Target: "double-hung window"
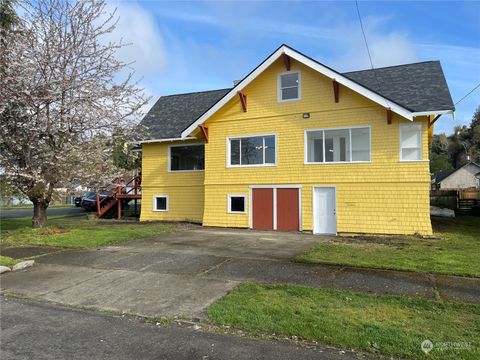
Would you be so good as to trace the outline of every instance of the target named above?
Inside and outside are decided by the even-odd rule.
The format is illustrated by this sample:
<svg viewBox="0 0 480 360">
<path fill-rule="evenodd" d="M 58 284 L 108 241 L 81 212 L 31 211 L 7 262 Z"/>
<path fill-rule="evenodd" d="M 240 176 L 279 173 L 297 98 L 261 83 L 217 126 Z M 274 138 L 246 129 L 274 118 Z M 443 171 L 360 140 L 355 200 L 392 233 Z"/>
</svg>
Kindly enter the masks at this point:
<svg viewBox="0 0 480 360">
<path fill-rule="evenodd" d="M 401 148 L 400 153 L 401 161 L 418 161 L 422 160 L 422 131 L 421 124 L 410 124 L 400 124 L 400 144 Z"/>
<path fill-rule="evenodd" d="M 276 139 L 275 135 L 260 135 L 258 136 L 232 137 L 228 138 L 227 145 L 228 146 L 227 153 L 227 163 L 229 167 L 254 166 L 271 166 L 276 164 Z"/>
<path fill-rule="evenodd" d="M 301 95 L 300 72 L 290 72 L 284 73 L 279 75 L 278 80 L 278 101 L 281 102 L 296 100 L 300 99 Z"/>
<path fill-rule="evenodd" d="M 205 164 L 205 152 L 203 143 L 198 145 L 173 145 L 169 147 L 169 171 L 195 171 L 204 170 Z"/>
<path fill-rule="evenodd" d="M 369 162 L 371 159 L 370 134 L 370 127 L 356 127 L 354 128 L 330 129 L 307 130 L 305 138 L 306 143 L 305 148 L 306 153 L 305 160 L 306 163 L 324 163 L 359 162 Z"/>
</svg>

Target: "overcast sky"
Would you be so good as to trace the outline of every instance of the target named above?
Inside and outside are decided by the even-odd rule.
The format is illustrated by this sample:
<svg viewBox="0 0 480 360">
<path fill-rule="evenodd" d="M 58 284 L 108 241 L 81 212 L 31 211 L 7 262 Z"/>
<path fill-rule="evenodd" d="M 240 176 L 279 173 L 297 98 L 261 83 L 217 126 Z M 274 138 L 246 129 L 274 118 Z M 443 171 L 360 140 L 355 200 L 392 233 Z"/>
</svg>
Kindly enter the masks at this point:
<svg viewBox="0 0 480 360">
<path fill-rule="evenodd" d="M 123 49 L 120 55 L 125 61 L 133 61 L 138 76 L 144 77 L 141 84 L 152 97 L 152 103 L 161 95 L 231 87 L 234 79 L 241 79 L 280 45 L 284 43 L 339 71 L 361 70 L 370 67 L 354 1 L 340 2 L 198 2 L 116 1 L 109 4 L 117 8 L 120 19 L 115 35 L 134 45 Z M 380 2 L 360 1 L 359 5 L 375 67 L 429 60 L 441 60 L 454 103 L 480 82 L 480 2 L 407 1 L 399 2 Z M 457 106 L 456 119 L 444 115 L 438 122 L 434 131 L 451 133 L 455 125 L 468 124 L 476 107 L 480 104 L 480 88 Z"/>
</svg>

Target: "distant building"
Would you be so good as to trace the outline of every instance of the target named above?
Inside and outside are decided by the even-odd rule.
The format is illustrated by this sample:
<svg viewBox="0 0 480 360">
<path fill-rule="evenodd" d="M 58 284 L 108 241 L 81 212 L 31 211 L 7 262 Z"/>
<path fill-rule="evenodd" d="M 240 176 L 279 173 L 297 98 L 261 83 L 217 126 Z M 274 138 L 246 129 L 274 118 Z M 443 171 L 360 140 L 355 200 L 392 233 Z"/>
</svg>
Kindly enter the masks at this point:
<svg viewBox="0 0 480 360">
<path fill-rule="evenodd" d="M 460 189 L 475 188 L 480 189 L 480 165 L 473 162 L 469 162 L 461 167 L 455 170 L 451 171 L 442 171 L 437 174 L 434 180 L 434 188 L 441 190 L 449 190 Z"/>
</svg>

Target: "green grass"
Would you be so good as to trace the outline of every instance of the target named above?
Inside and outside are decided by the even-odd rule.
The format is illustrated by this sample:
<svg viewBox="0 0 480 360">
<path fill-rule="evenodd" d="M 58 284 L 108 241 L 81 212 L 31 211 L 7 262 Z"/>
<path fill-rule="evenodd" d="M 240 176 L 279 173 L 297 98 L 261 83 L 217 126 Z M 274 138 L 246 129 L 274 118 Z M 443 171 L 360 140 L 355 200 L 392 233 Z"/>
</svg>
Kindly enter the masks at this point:
<svg viewBox="0 0 480 360">
<path fill-rule="evenodd" d="M 7 267 L 11 268 L 17 263 L 21 261 L 22 260 L 16 260 L 10 257 L 6 256 L 1 256 L 0 254 L 0 266 L 7 266 Z"/>
<path fill-rule="evenodd" d="M 113 221 L 105 223 L 105 221 L 99 222 L 95 220 L 86 220 L 72 219 L 71 217 L 51 216 L 49 219 L 49 226 L 45 228 L 35 229 L 31 229 L 31 218 L 2 219 L 0 231 L 0 244 L 2 247 L 17 246 L 47 246 L 73 248 L 93 248 L 106 245 L 114 244 L 122 241 L 151 236 L 163 232 L 171 230 L 171 226 L 160 223 L 117 223 Z"/>
<path fill-rule="evenodd" d="M 480 217 L 461 217 L 453 219 L 433 220 L 435 239 L 428 239 L 412 236 L 376 237 L 372 236 L 366 237 L 338 237 L 331 241 L 316 245 L 305 254 L 300 256 L 296 260 L 302 262 L 313 263 L 337 264 L 363 267 L 418 271 L 423 272 L 449 274 L 478 277 L 480 273 Z"/>
<path fill-rule="evenodd" d="M 395 296 L 378 296 L 334 290 L 317 289 L 300 286 L 282 285 L 265 286 L 247 283 L 239 286 L 226 296 L 208 308 L 208 315 L 214 323 L 233 326 L 254 333 L 274 333 L 278 335 L 295 336 L 347 349 L 354 349 L 413 359 L 425 359 L 426 355 L 421 350 L 420 344 L 427 339 L 432 340 L 434 347 L 428 358 L 435 359 L 479 359 L 480 334 L 480 305 L 432 302 L 426 300 Z M 454 343 L 469 347 L 469 350 L 440 349 L 439 346 L 452 347 Z"/>
</svg>

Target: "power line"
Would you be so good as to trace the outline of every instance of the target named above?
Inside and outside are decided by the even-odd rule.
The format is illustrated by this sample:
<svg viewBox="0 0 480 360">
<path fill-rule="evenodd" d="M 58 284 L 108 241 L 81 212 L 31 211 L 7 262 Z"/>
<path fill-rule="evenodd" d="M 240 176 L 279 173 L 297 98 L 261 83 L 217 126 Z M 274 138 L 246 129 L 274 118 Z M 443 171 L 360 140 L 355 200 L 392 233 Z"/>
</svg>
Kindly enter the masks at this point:
<svg viewBox="0 0 480 360">
<path fill-rule="evenodd" d="M 477 85 L 464 96 L 454 104 L 455 106 L 466 98 L 471 94 L 477 89 L 480 87 L 480 83 L 477 84 Z"/>
<path fill-rule="evenodd" d="M 363 23 L 359 9 L 358 0 L 355 0 L 356 7 L 357 13 L 359 20 L 363 36 L 369 59 L 372 70 L 374 67 L 371 55 L 368 44 L 366 36 L 364 29 Z"/>
<path fill-rule="evenodd" d="M 368 55 L 371 67 L 378 87 L 378 90 L 381 91 L 382 87 L 380 82 L 378 79 L 378 77 L 373 64 L 372 58 L 368 44 L 367 38 L 365 32 L 362 19 L 359 8 L 358 1 L 359 0 L 355 0 L 356 8 L 358 17 L 364 40 Z M 386 104 L 388 109 L 389 107 L 390 109 L 390 105 L 387 99 L 385 99 Z"/>
</svg>

